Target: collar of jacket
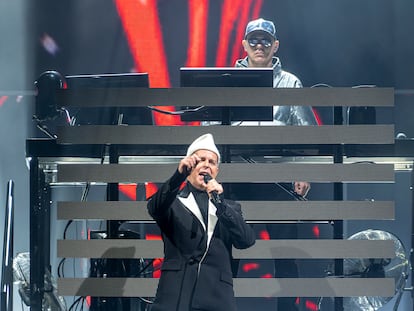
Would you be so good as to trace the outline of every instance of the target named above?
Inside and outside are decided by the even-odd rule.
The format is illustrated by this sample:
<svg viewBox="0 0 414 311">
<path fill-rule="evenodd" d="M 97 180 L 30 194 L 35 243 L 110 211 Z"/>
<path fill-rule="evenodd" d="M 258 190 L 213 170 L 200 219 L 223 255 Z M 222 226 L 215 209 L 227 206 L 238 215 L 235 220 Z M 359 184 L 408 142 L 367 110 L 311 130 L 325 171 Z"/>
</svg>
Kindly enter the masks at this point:
<svg viewBox="0 0 414 311">
<path fill-rule="evenodd" d="M 200 210 L 193 195 L 189 190 L 188 187 L 185 187 L 178 197 L 181 202 L 199 221 L 203 227 L 203 228 L 207 233 L 207 248 L 211 241 L 218 218 L 217 219 L 216 212 L 217 210 L 214 204 L 210 200 L 208 206 L 208 223 L 207 225 L 204 223 L 202 215 Z M 206 229 L 207 226 L 207 231 Z"/>
<path fill-rule="evenodd" d="M 273 76 L 275 77 L 279 74 L 280 74 L 282 70 L 282 66 L 281 62 L 279 58 L 275 56 L 273 56 L 272 59 Z M 237 60 L 235 64 L 235 67 L 239 67 L 248 68 L 248 57 L 246 56 L 245 58 Z"/>
</svg>

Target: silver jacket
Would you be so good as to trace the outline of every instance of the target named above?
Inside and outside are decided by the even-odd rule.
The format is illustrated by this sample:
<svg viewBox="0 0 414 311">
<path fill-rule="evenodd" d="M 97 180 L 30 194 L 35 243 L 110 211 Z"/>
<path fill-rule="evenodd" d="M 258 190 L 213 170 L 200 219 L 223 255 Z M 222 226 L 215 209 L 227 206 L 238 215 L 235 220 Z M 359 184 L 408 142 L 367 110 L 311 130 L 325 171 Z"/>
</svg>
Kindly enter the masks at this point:
<svg viewBox="0 0 414 311">
<path fill-rule="evenodd" d="M 307 106 L 273 106 L 273 110 L 274 122 L 259 122 L 260 125 L 317 125 L 316 119 L 311 107 Z M 273 88 L 301 88 L 303 83 L 293 74 L 283 70 L 280 59 L 274 56 L 272 61 L 273 65 L 274 78 L 273 83 Z M 243 59 L 236 60 L 235 67 L 248 67 L 248 56 Z M 257 125 L 258 122 L 242 122 L 242 125 Z"/>
</svg>

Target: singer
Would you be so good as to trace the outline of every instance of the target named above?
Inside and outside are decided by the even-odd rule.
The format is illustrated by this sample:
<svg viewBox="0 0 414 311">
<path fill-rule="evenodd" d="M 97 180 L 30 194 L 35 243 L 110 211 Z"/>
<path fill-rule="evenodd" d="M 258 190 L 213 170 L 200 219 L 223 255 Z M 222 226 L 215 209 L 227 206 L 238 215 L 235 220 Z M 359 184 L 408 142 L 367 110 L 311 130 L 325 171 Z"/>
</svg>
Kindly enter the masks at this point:
<svg viewBox="0 0 414 311">
<path fill-rule="evenodd" d="M 212 134 L 205 134 L 196 139 L 188 148 L 186 156 L 179 162 L 177 170 L 148 201 L 148 211 L 160 227 L 164 244 L 164 260 L 156 296 L 151 311 L 202 311 L 233 311 L 237 309 L 234 297 L 231 263 L 233 246 L 239 249 L 245 249 L 255 244 L 255 235 L 253 229 L 243 220 L 240 204 L 223 198 L 223 186 L 215 180 L 219 171 L 220 154 L 215 144 Z M 184 188 L 179 187 L 186 181 Z"/>
</svg>

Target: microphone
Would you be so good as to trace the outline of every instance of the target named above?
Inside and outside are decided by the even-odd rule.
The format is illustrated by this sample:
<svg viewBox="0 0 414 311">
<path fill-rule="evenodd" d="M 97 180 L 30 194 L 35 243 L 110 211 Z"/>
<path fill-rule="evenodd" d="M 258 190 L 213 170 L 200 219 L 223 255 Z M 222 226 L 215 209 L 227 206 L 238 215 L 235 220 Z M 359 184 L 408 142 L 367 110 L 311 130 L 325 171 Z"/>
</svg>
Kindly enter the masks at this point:
<svg viewBox="0 0 414 311">
<path fill-rule="evenodd" d="M 214 204 L 221 204 L 222 202 L 222 201 L 217 191 L 212 191 L 211 194 L 211 199 Z M 206 173 L 204 176 L 204 182 L 207 184 L 213 178 L 208 174 Z"/>
</svg>

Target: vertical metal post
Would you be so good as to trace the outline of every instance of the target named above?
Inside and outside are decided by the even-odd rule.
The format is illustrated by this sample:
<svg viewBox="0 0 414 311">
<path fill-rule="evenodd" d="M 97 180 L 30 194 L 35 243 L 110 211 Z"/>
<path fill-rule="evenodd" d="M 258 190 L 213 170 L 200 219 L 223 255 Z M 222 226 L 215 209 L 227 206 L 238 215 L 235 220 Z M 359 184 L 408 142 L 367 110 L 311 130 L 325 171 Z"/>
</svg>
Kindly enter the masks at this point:
<svg viewBox="0 0 414 311">
<path fill-rule="evenodd" d="M 107 200 L 110 201 L 118 201 L 119 199 L 119 184 L 117 183 L 108 183 L 107 190 Z M 107 230 L 108 238 L 116 238 L 118 232 L 119 222 L 110 220 L 108 221 L 107 222 Z M 117 164 L 119 163 L 119 159 L 118 150 L 116 146 L 109 146 L 109 163 L 112 164 Z"/>
<path fill-rule="evenodd" d="M 50 269 L 50 204 L 51 198 L 50 187 L 45 180 L 45 174 L 39 167 L 38 159 L 35 156 L 30 163 L 30 308 L 35 311 L 42 310 L 45 288 L 45 277 L 46 269 Z"/>
<path fill-rule="evenodd" d="M 103 297 L 96 297 L 93 304 L 97 306 L 92 309 L 96 310 L 109 311 L 127 311 L 131 310 L 130 302 L 131 298 Z M 119 259 L 113 259 L 110 258 L 106 259 L 105 270 L 107 277 L 126 277 L 123 274 L 122 266 Z M 107 239 L 115 239 L 119 238 L 119 231 L 120 221 L 108 220 L 106 223 Z M 107 201 L 119 201 L 119 183 L 108 183 L 107 188 Z M 108 149 L 109 155 L 109 164 L 119 164 L 119 155 L 117 146 L 110 145 Z"/>
<path fill-rule="evenodd" d="M 343 201 L 343 182 L 335 182 L 333 186 L 334 186 L 333 193 L 335 201 Z M 338 145 L 334 147 L 333 162 L 336 163 L 343 163 L 343 153 L 344 155 L 343 145 Z M 334 222 L 334 239 L 343 239 L 343 220 L 338 220 Z M 334 125 L 343 125 L 343 107 L 334 107 Z M 343 275 L 343 259 L 335 259 L 335 267 L 334 271 L 335 275 Z M 334 303 L 336 311 L 343 311 L 343 297 L 335 297 Z"/>
<path fill-rule="evenodd" d="M 411 267 L 414 267 L 414 251 L 413 253 L 414 245 L 414 170 L 412 170 L 411 173 L 411 182 L 410 186 L 411 192 L 411 210 L 412 216 L 411 214 L 412 219 L 411 228 L 411 240 L 410 257 Z M 414 285 L 414 278 L 412 275 L 411 278 L 411 298 L 413 302 L 414 300 L 414 289 L 413 291 Z M 413 304 L 413 308 L 412 310 L 414 311 L 414 302 Z M 412 274 L 412 271 L 408 272 Z"/>
<path fill-rule="evenodd" d="M 14 249 L 13 245 L 14 239 L 14 197 L 13 199 L 14 184 L 12 180 L 10 180 L 7 185 L 7 196 L 5 214 L 5 221 L 3 242 L 3 256 L 1 286 L 0 310 L 9 311 L 13 311 L 13 255 Z"/>
<path fill-rule="evenodd" d="M 43 247 L 42 242 L 42 235 L 43 229 L 41 226 L 41 221 L 42 211 L 40 191 L 39 186 L 41 179 L 38 163 L 38 158 L 33 157 L 30 162 L 30 302 L 31 310 L 36 311 L 42 311 L 43 292 L 42 290 L 44 283 L 44 267 L 42 264 L 42 259 L 43 255 L 41 252 Z"/>
</svg>

